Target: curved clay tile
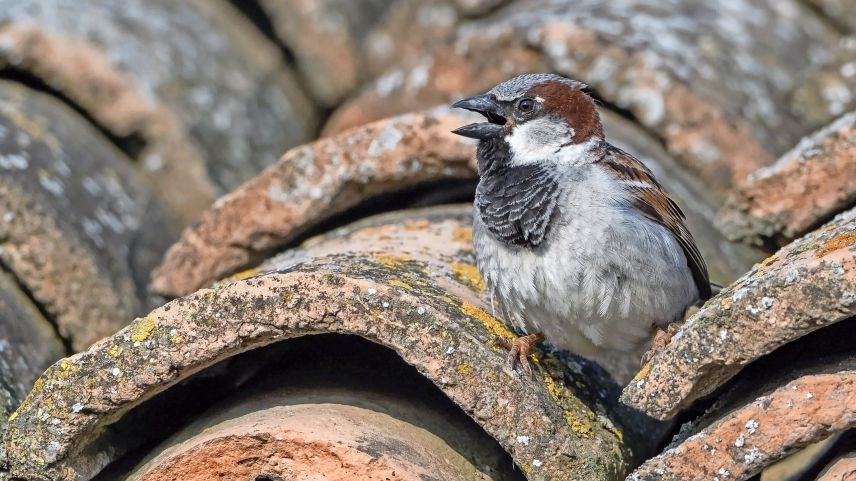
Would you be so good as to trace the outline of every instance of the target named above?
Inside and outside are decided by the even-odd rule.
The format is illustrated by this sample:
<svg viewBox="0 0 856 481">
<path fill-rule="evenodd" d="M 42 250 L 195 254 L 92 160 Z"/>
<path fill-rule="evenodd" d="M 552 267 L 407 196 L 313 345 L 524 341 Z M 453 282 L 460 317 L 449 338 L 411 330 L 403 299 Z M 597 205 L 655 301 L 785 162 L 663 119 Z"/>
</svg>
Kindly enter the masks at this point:
<svg viewBox="0 0 856 481">
<path fill-rule="evenodd" d="M 614 405 L 617 388 L 601 369 L 583 360 L 566 358 L 562 364 L 553 354 L 537 358 L 538 374 L 532 378 L 507 370 L 506 352 L 492 343 L 494 336 L 512 336 L 505 326 L 490 314 L 472 258 L 466 210 L 430 211 L 356 226 L 308 243 L 303 249 L 275 257 L 261 268 L 171 302 L 82 353 L 59 362 L 48 370 L 11 420 L 5 441 L 12 474 L 37 479 L 88 479 L 144 438 L 121 437 L 123 417 L 157 393 L 167 390 L 192 374 L 245 351 L 297 337 L 325 333 L 354 334 L 391 349 L 434 384 L 504 448 L 531 480 L 544 476 L 560 479 L 612 480 L 624 473 L 627 465 L 647 451 L 638 434 L 645 421 Z M 660 431 L 647 429 L 646 440 Z M 104 430 L 118 421 L 118 429 Z"/>
<path fill-rule="evenodd" d="M 757 242 L 768 239 L 780 242 L 793 239 L 851 205 L 856 199 L 856 111 L 841 118 L 802 141 L 773 166 L 764 168 L 750 175 L 745 185 L 735 189 L 720 212 L 718 222 L 723 232 L 731 238 Z"/>
</svg>

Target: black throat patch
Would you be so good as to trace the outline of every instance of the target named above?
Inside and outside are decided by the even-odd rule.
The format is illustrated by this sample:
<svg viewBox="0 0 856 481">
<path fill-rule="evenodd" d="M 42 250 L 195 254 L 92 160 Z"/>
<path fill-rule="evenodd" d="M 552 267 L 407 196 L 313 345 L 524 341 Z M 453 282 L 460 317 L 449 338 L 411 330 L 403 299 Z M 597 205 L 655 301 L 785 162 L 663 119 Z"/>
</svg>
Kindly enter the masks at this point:
<svg viewBox="0 0 856 481">
<path fill-rule="evenodd" d="M 480 142 L 477 155 L 480 178 L 475 197 L 476 212 L 493 235 L 509 245 L 534 248 L 538 246 L 545 240 L 558 209 L 560 186 L 555 169 L 541 165 L 509 166 L 510 154 L 504 141 L 498 139 Z"/>
</svg>

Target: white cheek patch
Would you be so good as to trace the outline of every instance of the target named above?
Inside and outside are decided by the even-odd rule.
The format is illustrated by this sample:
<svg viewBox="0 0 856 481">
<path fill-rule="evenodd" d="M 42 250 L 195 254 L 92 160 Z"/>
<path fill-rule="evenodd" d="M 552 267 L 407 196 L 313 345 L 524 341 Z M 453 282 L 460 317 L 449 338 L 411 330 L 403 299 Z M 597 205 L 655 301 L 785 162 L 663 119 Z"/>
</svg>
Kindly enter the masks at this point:
<svg viewBox="0 0 856 481">
<path fill-rule="evenodd" d="M 553 121 L 547 118 L 538 118 L 516 126 L 511 133 L 505 137 L 512 154 L 511 165 L 522 165 L 545 161 L 550 161 L 556 158 L 557 152 L 563 144 L 569 143 L 574 135 L 574 130 L 562 122 Z"/>
</svg>

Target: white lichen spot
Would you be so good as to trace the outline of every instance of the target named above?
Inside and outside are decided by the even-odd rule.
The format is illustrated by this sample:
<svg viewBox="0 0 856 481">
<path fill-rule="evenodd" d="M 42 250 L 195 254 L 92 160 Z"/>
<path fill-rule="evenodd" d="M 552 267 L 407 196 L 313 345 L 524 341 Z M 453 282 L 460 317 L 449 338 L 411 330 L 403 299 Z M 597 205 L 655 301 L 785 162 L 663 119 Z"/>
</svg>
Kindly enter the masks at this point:
<svg viewBox="0 0 856 481">
<path fill-rule="evenodd" d="M 117 215 L 99 206 L 94 213 L 97 220 L 103 225 L 111 229 L 115 233 L 120 234 L 126 232 L 126 226 Z"/>
<path fill-rule="evenodd" d="M 404 84 L 405 76 L 401 70 L 396 70 L 379 78 L 376 82 L 376 92 L 381 97 L 387 97 L 393 92 L 397 90 Z"/>
<path fill-rule="evenodd" d="M 87 192 L 91 195 L 96 196 L 100 194 L 102 190 L 101 187 L 96 180 L 91 177 L 87 176 L 81 182 L 82 185 Z"/>
<path fill-rule="evenodd" d="M 798 268 L 795 268 L 788 271 L 785 276 L 785 281 L 790 284 L 798 282 L 802 279 Z"/>
<path fill-rule="evenodd" d="M 43 170 L 39 172 L 39 181 L 41 186 L 46 190 L 55 196 L 61 196 L 64 192 L 64 186 L 59 180 L 52 177 L 47 172 Z"/>
<path fill-rule="evenodd" d="M 841 276 L 845 275 L 846 272 L 842 264 L 836 261 L 831 261 L 830 264 L 831 272 L 835 275 Z"/>
<path fill-rule="evenodd" d="M 540 468 L 542 465 L 543 464 L 541 460 L 537 459 L 534 459 L 532 463 L 532 466 L 536 468 Z"/>
<path fill-rule="evenodd" d="M 762 305 L 765 310 L 769 310 L 772 307 L 774 303 L 774 299 L 766 296 L 761 298 Z"/>
<path fill-rule="evenodd" d="M 530 437 L 521 435 L 516 437 L 517 444 L 518 443 L 527 446 L 529 445 Z"/>
<path fill-rule="evenodd" d="M 729 477 L 731 474 L 732 473 L 728 470 L 724 468 L 720 468 L 718 472 L 719 475 L 725 477 Z"/>
<path fill-rule="evenodd" d="M 78 402 L 73 405 L 71 409 L 73 413 L 78 413 L 82 411 L 84 407 L 81 403 Z"/>
<path fill-rule="evenodd" d="M 377 156 L 385 152 L 395 148 L 403 137 L 402 133 L 392 125 L 386 125 L 374 140 L 373 139 L 368 148 L 368 155 L 373 156 Z"/>
<path fill-rule="evenodd" d="M 734 443 L 736 447 L 741 448 L 745 445 L 745 438 L 742 434 L 738 436 Z"/>
<path fill-rule="evenodd" d="M 747 430 L 749 434 L 754 434 L 756 431 L 759 425 L 758 421 L 754 420 L 755 419 L 749 419 L 745 425 L 745 427 Z"/>
<path fill-rule="evenodd" d="M 383 301 L 382 303 L 382 307 L 387 308 L 391 307 L 390 306 L 390 303 L 386 301 Z"/>
<path fill-rule="evenodd" d="M 846 307 L 849 307 L 855 303 L 856 303 L 856 292 L 850 291 L 845 291 L 842 295 L 840 302 Z"/>
<path fill-rule="evenodd" d="M 24 152 L 20 154 L 16 153 L 0 155 L 0 168 L 10 170 L 26 170 L 29 164 Z"/>
<path fill-rule="evenodd" d="M 761 312 L 761 309 L 753 306 L 751 304 L 746 307 L 746 309 L 751 315 L 756 316 Z"/>
<path fill-rule="evenodd" d="M 369 288 L 367 291 L 367 295 L 372 296 L 376 294 L 377 292 L 378 291 L 374 288 Z"/>
<path fill-rule="evenodd" d="M 407 84 L 408 89 L 412 91 L 417 92 L 427 86 L 430 79 L 430 74 L 433 63 L 433 58 L 426 56 L 412 69 L 408 77 Z"/>
<path fill-rule="evenodd" d="M 690 149 L 691 154 L 700 160 L 707 163 L 712 163 L 717 161 L 721 158 L 721 153 L 718 147 L 713 143 L 703 140 L 699 140 L 691 144 Z"/>
<path fill-rule="evenodd" d="M 813 399 L 813 394 L 812 392 L 808 392 L 806 395 L 806 399 L 811 400 Z"/>
<path fill-rule="evenodd" d="M 151 172 L 156 172 L 164 168 L 166 164 L 163 157 L 159 154 L 154 153 L 145 156 L 142 161 L 142 164 L 145 170 Z"/>
<path fill-rule="evenodd" d="M 449 347 L 445 352 L 446 355 L 450 355 L 454 354 L 455 350 L 455 348 L 453 347 Z"/>
<path fill-rule="evenodd" d="M 728 336 L 728 334 L 727 330 L 723 329 L 722 328 L 719 332 L 719 338 L 723 341 L 727 340 Z"/>
<path fill-rule="evenodd" d="M 314 200 L 318 200 L 322 198 L 323 197 L 323 193 L 322 189 L 316 186 L 316 187 L 311 188 L 309 192 L 309 197 L 313 199 Z"/>
<path fill-rule="evenodd" d="M 425 308 L 421 306 L 417 307 L 417 314 L 422 315 L 424 315 L 426 312 Z"/>
<path fill-rule="evenodd" d="M 94 220 L 87 218 L 81 220 L 81 224 L 87 236 L 99 247 L 103 247 L 105 243 L 102 236 L 103 229 L 102 225 Z"/>
<path fill-rule="evenodd" d="M 269 198 L 275 201 L 282 202 L 289 202 L 291 199 L 291 195 L 290 191 L 285 190 L 280 184 L 274 183 L 269 186 L 267 194 Z"/>
<path fill-rule="evenodd" d="M 750 451 L 744 455 L 744 463 L 748 464 L 752 464 L 756 462 L 756 461 L 760 461 L 764 459 L 764 455 L 759 451 L 757 447 L 752 447 Z"/>
<path fill-rule="evenodd" d="M 744 287 L 736 291 L 732 294 L 732 302 L 737 302 L 745 298 L 748 293 L 748 289 Z"/>
<path fill-rule="evenodd" d="M 629 103 L 637 108 L 636 112 L 643 124 L 647 126 L 656 126 L 660 124 L 665 116 L 665 101 L 660 91 L 649 88 L 637 88 L 625 91 L 622 100 Z M 719 155 L 719 150 L 714 146 L 697 142 L 691 147 L 694 151 L 696 147 L 703 148 L 706 157 L 713 155 L 712 159 L 704 158 L 701 160 L 710 161 L 714 161 L 718 159 Z"/>
<path fill-rule="evenodd" d="M 418 24 L 423 27 L 442 28 L 447 28 L 452 26 L 457 22 L 458 18 L 456 10 L 450 5 L 441 4 L 435 5 L 427 3 L 419 7 L 416 15 Z"/>
<path fill-rule="evenodd" d="M 822 95 L 828 104 L 828 112 L 833 115 L 839 115 L 843 113 L 846 107 L 851 101 L 853 98 L 849 88 L 843 82 L 831 82 L 822 89 L 821 90 Z"/>
<path fill-rule="evenodd" d="M 14 221 L 15 214 L 11 212 L 5 212 L 3 216 L 3 221 L 6 223 L 10 223 L 13 219 Z"/>
<path fill-rule="evenodd" d="M 115 367 L 111 369 L 111 374 L 117 377 L 121 376 L 122 372 L 118 367 Z"/>
</svg>

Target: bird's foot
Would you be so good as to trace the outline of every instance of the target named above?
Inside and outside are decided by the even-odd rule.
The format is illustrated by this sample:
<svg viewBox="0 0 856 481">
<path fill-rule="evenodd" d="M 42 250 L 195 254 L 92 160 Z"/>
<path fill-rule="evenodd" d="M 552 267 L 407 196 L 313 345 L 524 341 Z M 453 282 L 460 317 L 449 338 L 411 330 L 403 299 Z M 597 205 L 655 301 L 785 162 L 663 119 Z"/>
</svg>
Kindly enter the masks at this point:
<svg viewBox="0 0 856 481">
<path fill-rule="evenodd" d="M 496 343 L 509 351 L 509 367 L 512 371 L 516 363 L 519 362 L 522 368 L 528 375 L 532 375 L 532 370 L 529 357 L 535 345 L 544 339 L 543 333 L 538 333 L 524 336 L 511 340 L 497 336 L 495 340 Z"/>
<path fill-rule="evenodd" d="M 667 326 L 666 330 L 657 327 L 651 348 L 642 356 L 641 363 L 642 367 L 647 364 L 669 344 L 673 336 L 678 331 L 680 327 L 679 323 L 672 323 Z"/>
</svg>

